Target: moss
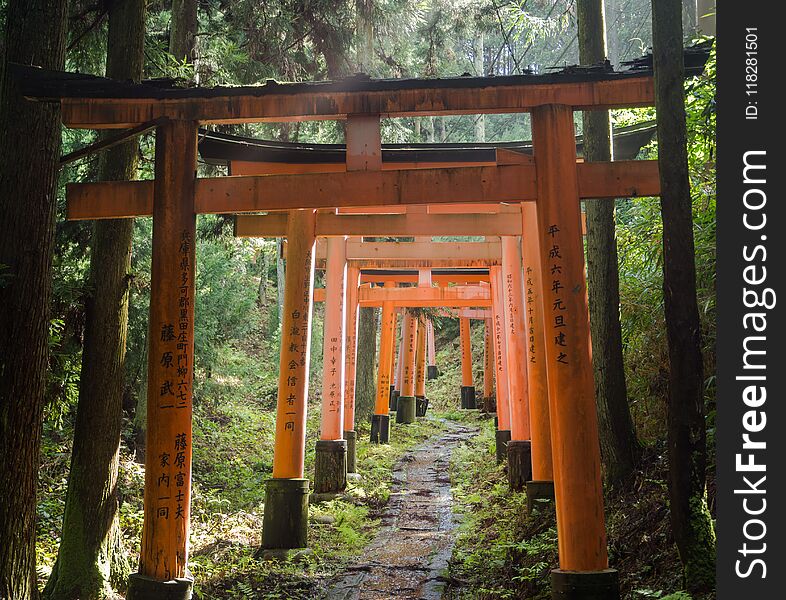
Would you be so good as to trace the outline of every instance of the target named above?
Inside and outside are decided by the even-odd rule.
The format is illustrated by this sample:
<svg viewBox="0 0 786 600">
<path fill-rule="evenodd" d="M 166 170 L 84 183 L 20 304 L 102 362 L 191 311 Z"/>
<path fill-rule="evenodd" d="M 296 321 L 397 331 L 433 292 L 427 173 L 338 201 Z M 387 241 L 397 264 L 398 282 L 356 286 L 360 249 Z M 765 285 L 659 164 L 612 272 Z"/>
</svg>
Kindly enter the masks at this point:
<svg viewBox="0 0 786 600">
<path fill-rule="evenodd" d="M 695 495 L 689 502 L 691 524 L 691 528 L 694 533 L 694 540 L 683 559 L 686 588 L 690 591 L 701 593 L 710 591 L 715 589 L 716 566 L 716 536 L 711 515 L 708 509 L 706 498 L 706 492 L 699 497 Z"/>
</svg>

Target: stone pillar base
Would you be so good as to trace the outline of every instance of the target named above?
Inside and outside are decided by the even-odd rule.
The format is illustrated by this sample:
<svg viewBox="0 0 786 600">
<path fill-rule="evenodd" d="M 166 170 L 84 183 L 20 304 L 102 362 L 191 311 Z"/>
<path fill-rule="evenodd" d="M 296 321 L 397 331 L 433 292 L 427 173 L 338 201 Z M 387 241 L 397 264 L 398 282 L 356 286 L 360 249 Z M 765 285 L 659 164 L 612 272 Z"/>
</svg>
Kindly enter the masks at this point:
<svg viewBox="0 0 786 600">
<path fill-rule="evenodd" d="M 438 378 L 439 372 L 438 374 L 438 369 L 436 365 L 428 365 L 427 368 L 427 379 L 429 380 L 433 380 Z"/>
<path fill-rule="evenodd" d="M 511 490 L 520 491 L 524 489 L 527 481 L 530 481 L 532 476 L 531 453 L 531 442 L 528 440 L 510 440 L 507 445 L 508 463 L 508 477 Z"/>
<path fill-rule="evenodd" d="M 496 413 L 496 398 L 493 396 L 482 399 L 482 403 L 481 410 L 486 413 Z"/>
<path fill-rule="evenodd" d="M 333 494 L 342 492 L 346 489 L 347 457 L 347 441 L 343 440 L 318 440 L 315 445 L 315 461 L 314 494 Z"/>
<path fill-rule="evenodd" d="M 357 433 L 353 430 L 347 430 L 343 432 L 343 436 L 346 441 L 347 446 L 346 461 L 347 466 L 346 469 L 347 473 L 356 473 L 356 447 Z"/>
<path fill-rule="evenodd" d="M 496 457 L 497 463 L 503 463 L 507 458 L 507 446 L 511 439 L 511 430 L 501 430 L 497 429 L 495 433 L 496 447 Z"/>
<path fill-rule="evenodd" d="M 376 415 L 372 415 L 370 441 L 373 443 L 389 443 L 390 419 L 389 415 Z"/>
<path fill-rule="evenodd" d="M 461 409 L 473 409 L 477 408 L 474 386 L 461 386 Z"/>
<path fill-rule="evenodd" d="M 413 396 L 400 396 L 398 400 L 398 408 L 396 422 L 398 423 L 407 424 L 414 423 L 416 419 L 416 398 Z"/>
<path fill-rule="evenodd" d="M 400 390 L 393 389 L 390 396 L 389 401 L 389 410 L 395 412 L 398 408 L 398 400 L 400 396 Z"/>
<path fill-rule="evenodd" d="M 527 514 L 531 514 L 534 508 L 544 503 L 548 502 L 553 503 L 555 498 L 554 485 L 553 481 L 542 481 L 535 480 L 526 482 L 527 510 Z"/>
<path fill-rule="evenodd" d="M 425 417 L 427 411 L 429 400 L 425 397 L 416 397 L 416 417 Z"/>
<path fill-rule="evenodd" d="M 144 576 L 138 573 L 132 573 L 129 577 L 127 594 L 126 596 L 127 600 L 188 600 L 192 599 L 193 579 L 190 577 L 178 578 L 167 581 L 161 581 Z"/>
<path fill-rule="evenodd" d="M 612 568 L 600 571 L 586 572 L 568 571 L 560 569 L 553 569 L 551 573 L 552 600 L 620 600 L 618 572 Z"/>
<path fill-rule="evenodd" d="M 276 478 L 266 481 L 266 487 L 263 526 L 263 549 L 284 549 L 303 548 L 307 547 L 308 537 L 308 503 L 309 481 L 303 478 L 283 479 Z"/>
</svg>

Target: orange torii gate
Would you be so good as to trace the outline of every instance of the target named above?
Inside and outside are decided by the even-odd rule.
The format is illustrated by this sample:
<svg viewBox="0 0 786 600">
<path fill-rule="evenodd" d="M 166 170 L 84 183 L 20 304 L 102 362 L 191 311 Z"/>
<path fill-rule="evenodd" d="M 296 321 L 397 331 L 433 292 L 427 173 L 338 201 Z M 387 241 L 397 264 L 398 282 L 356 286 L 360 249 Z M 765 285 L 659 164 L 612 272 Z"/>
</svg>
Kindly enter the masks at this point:
<svg viewBox="0 0 786 600">
<path fill-rule="evenodd" d="M 315 208 L 471 203 L 538 203 L 530 234 L 539 241 L 538 255 L 524 260 L 527 273 L 540 266 L 542 300 L 535 297 L 527 309 L 543 326 L 543 336 L 535 336 L 530 361 L 546 363 L 560 564 L 551 577 L 560 598 L 618 598 L 617 572 L 608 569 L 597 423 L 592 375 L 579 200 L 659 194 L 657 162 L 576 163 L 573 111 L 653 105 L 653 75 L 648 71 L 574 73 L 435 80 L 378 81 L 361 78 L 326 84 L 270 84 L 248 88 L 169 89 L 143 84 L 134 85 L 77 75 L 29 71 L 22 92 L 30 97 L 59 101 L 65 126 L 96 129 L 156 126 L 155 181 L 72 184 L 68 186 L 69 216 L 90 219 L 154 215 L 153 233 L 148 408 L 144 526 L 139 572 L 130 579 L 128 598 L 188 598 L 191 584 L 187 576 L 193 346 L 194 232 L 195 214 L 289 210 L 286 235 L 289 240 L 273 479 L 268 481 L 263 544 L 276 549 L 306 545 L 308 480 L 302 479 L 314 256 L 317 222 Z M 203 178 L 194 177 L 199 124 L 346 118 L 347 124 L 346 172 Z M 534 158 L 501 155 L 490 165 L 383 171 L 379 139 L 379 117 L 518 112 L 532 114 Z M 383 300 L 383 341 L 392 340 L 394 300 Z M 508 367 L 524 367 L 508 352 Z M 170 363 L 161 359 L 168 353 L 177 358 Z"/>
</svg>

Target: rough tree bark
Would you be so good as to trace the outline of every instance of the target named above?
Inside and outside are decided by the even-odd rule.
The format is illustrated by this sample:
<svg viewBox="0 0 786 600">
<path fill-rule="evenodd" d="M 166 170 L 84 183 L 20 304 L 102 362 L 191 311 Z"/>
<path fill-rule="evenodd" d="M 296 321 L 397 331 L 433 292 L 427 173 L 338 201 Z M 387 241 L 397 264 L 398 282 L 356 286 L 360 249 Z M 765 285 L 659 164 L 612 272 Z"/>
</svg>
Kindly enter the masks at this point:
<svg viewBox="0 0 786 600">
<path fill-rule="evenodd" d="M 196 37 L 198 24 L 197 15 L 198 0 L 172 0 L 172 17 L 170 29 L 169 52 L 180 62 L 185 61 L 190 64 L 194 63 L 196 56 Z"/>
<path fill-rule="evenodd" d="M 60 113 L 58 104 L 30 102 L 21 97 L 7 70 L 9 62 L 40 66 L 49 69 L 62 69 L 64 64 L 67 2 L 63 0 L 8 0 L 6 11 L 4 59 L 0 65 L 0 220 L 0 406 L 0 598 L 25 600 L 37 598 L 35 549 L 36 493 L 47 366 L 56 188 L 60 147 Z"/>
<path fill-rule="evenodd" d="M 355 405 L 356 423 L 369 422 L 374 411 L 376 395 L 377 375 L 376 368 L 376 353 L 377 331 L 379 315 L 379 309 L 371 307 L 361 307 L 359 311 L 356 364 L 356 396 Z"/>
<path fill-rule="evenodd" d="M 672 529 L 683 565 L 688 591 L 699 592 L 714 589 L 715 571 L 715 534 L 706 501 L 706 436 L 700 327 L 696 293 L 695 254 L 693 233 L 691 191 L 688 176 L 685 109 L 684 105 L 681 0 L 660 0 L 653 3 L 653 48 L 661 190 L 661 210 L 663 225 L 665 315 L 670 365 L 668 408 L 669 490 Z"/>
<path fill-rule="evenodd" d="M 90 274 L 90 295 L 86 303 L 86 316 L 79 398 L 61 541 L 56 562 L 43 595 L 49 600 L 93 600 L 116 597 L 112 589 L 112 581 L 122 585 L 129 572 L 129 565 L 120 545 L 117 485 L 128 311 L 128 294 L 134 219 L 96 221 L 93 229 Z M 146 0 L 127 0 L 109 4 L 109 28 L 107 48 L 107 77 L 138 81 L 142 78 Z M 135 139 L 101 153 L 98 180 L 130 180 L 135 177 L 139 142 Z"/>
<path fill-rule="evenodd" d="M 607 484 L 614 486 L 623 482 L 633 470 L 639 458 L 640 450 L 629 409 L 625 379 L 619 306 L 619 279 L 615 221 L 615 202 L 610 200 L 592 200 L 585 203 L 587 222 L 587 258 L 588 292 L 595 390 L 604 473 Z M 601 63 L 606 57 L 603 0 L 579 0 L 577 6 L 579 51 L 581 64 Z M 585 111 L 583 115 L 584 157 L 586 161 L 608 161 L 612 159 L 611 129 L 608 111 Z"/>
</svg>

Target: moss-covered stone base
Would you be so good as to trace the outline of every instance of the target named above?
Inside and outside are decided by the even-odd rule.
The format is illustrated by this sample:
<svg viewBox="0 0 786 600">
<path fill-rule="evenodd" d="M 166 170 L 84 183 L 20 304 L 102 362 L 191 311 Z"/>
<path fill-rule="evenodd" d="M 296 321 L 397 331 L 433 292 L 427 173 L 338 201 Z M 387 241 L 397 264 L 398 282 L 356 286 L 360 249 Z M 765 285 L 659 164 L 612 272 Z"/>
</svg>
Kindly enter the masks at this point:
<svg viewBox="0 0 786 600">
<path fill-rule="evenodd" d="M 527 481 L 531 481 L 532 475 L 531 450 L 531 442 L 528 440 L 512 440 L 507 443 L 508 467 L 508 476 L 510 488 L 516 491 L 520 491 L 524 489 Z"/>
<path fill-rule="evenodd" d="M 347 444 L 346 461 L 346 469 L 347 473 L 356 473 L 356 447 L 357 433 L 353 430 L 346 430 L 342 433 Z"/>
<path fill-rule="evenodd" d="M 474 386 L 461 386 L 461 409 L 476 409 L 477 405 Z"/>
<path fill-rule="evenodd" d="M 400 396 L 398 400 L 398 406 L 396 422 L 404 424 L 414 423 L 416 419 L 416 398 L 413 396 Z"/>
<path fill-rule="evenodd" d="M 554 485 L 553 481 L 540 481 L 534 480 L 526 482 L 527 514 L 531 514 L 533 510 L 542 504 L 554 502 Z"/>
<path fill-rule="evenodd" d="M 389 410 L 395 412 L 398 408 L 398 400 L 400 396 L 400 391 L 395 389 L 391 389 L 389 400 Z"/>
<path fill-rule="evenodd" d="M 427 379 L 429 380 L 433 380 L 438 378 L 439 372 L 438 374 L 438 369 L 436 365 L 428 365 L 427 368 Z"/>
<path fill-rule="evenodd" d="M 425 417 L 427 411 L 429 400 L 425 397 L 416 397 L 416 417 Z"/>
<path fill-rule="evenodd" d="M 567 571 L 559 569 L 551 570 L 552 600 L 620 600 L 619 582 L 618 571 L 611 569 L 594 572 L 585 572 Z"/>
<path fill-rule="evenodd" d="M 389 415 L 376 415 L 372 415 L 370 441 L 373 443 L 389 443 L 390 419 Z"/>
<path fill-rule="evenodd" d="M 308 504 L 309 480 L 300 478 L 291 479 L 271 479 L 266 482 L 266 488 L 263 527 L 263 549 L 281 549 L 304 548 L 308 546 Z"/>
<path fill-rule="evenodd" d="M 511 439 L 511 430 L 501 430 L 497 429 L 495 433 L 496 451 L 496 457 L 497 463 L 503 463 L 507 458 L 507 446 Z"/>
<path fill-rule="evenodd" d="M 343 440 L 318 440 L 315 445 L 315 460 L 314 493 L 319 494 L 333 494 L 343 492 L 346 488 L 347 481 L 346 477 L 347 469 L 347 441 Z"/>
<path fill-rule="evenodd" d="M 179 578 L 167 581 L 161 581 L 150 578 L 137 573 L 132 573 L 129 577 L 128 591 L 126 596 L 127 600 L 190 600 L 192 597 L 193 583 L 193 579 L 189 577 L 183 578 Z"/>
</svg>

